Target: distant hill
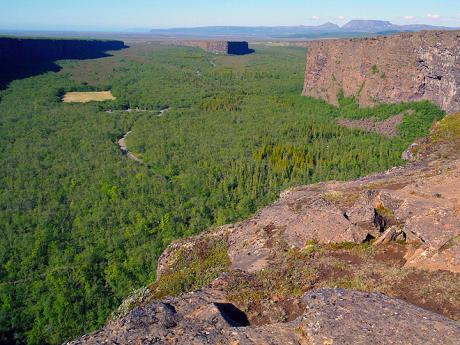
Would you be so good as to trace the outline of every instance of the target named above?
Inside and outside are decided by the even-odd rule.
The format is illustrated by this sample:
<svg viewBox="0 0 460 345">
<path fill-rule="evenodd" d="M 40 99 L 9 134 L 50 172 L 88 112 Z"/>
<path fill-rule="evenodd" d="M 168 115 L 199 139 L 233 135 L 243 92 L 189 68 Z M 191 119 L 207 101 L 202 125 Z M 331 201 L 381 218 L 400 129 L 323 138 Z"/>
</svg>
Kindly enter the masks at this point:
<svg viewBox="0 0 460 345">
<path fill-rule="evenodd" d="M 363 32 L 375 33 L 391 31 L 401 32 L 408 31 L 436 30 L 451 30 L 456 29 L 442 26 L 435 26 L 423 24 L 403 25 L 399 25 L 393 24 L 389 21 L 373 20 L 352 20 L 341 27 L 342 30 L 344 30 L 356 32 L 356 31 Z"/>
<path fill-rule="evenodd" d="M 342 30 L 352 31 L 371 32 L 389 31 L 394 30 L 398 30 L 399 26 L 395 25 L 388 21 L 372 20 L 352 20 L 341 27 Z"/>
<path fill-rule="evenodd" d="M 154 29 L 150 31 L 154 36 L 165 37 L 196 38 L 255 38 L 259 39 L 264 38 L 304 38 L 309 39 L 339 37 L 354 37 L 378 34 L 384 34 L 409 31 L 436 30 L 453 30 L 459 28 L 425 25 L 427 24 L 397 25 L 388 21 L 376 20 L 352 20 L 341 27 L 334 23 L 328 22 L 318 26 L 277 26 L 273 27 L 263 26 L 217 26 L 163 29 Z"/>
</svg>

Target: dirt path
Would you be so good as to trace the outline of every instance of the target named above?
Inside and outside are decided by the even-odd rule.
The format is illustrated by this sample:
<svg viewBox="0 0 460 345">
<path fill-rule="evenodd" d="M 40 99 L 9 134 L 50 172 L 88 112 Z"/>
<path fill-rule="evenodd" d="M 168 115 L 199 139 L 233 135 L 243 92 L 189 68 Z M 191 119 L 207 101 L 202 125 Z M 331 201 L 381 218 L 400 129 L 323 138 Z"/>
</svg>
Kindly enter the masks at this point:
<svg viewBox="0 0 460 345">
<path fill-rule="evenodd" d="M 161 116 L 165 113 L 169 112 L 171 109 L 172 108 L 168 107 L 167 108 L 160 110 L 160 114 L 157 116 Z"/>
<path fill-rule="evenodd" d="M 132 132 L 130 131 L 117 141 L 118 144 L 123 155 L 125 155 L 129 158 L 139 163 L 144 163 L 139 158 L 129 151 L 126 145 L 126 140 L 127 136 Z"/>
<path fill-rule="evenodd" d="M 118 111 L 121 112 L 129 112 L 127 113 L 136 112 L 155 112 L 156 110 L 143 109 L 135 108 L 128 108 L 130 109 L 120 110 L 113 110 L 111 109 L 106 111 L 106 113 L 110 113 L 110 114 Z M 169 111 L 172 108 L 168 107 L 167 108 L 160 110 L 158 116 L 160 116 L 164 113 Z"/>
</svg>

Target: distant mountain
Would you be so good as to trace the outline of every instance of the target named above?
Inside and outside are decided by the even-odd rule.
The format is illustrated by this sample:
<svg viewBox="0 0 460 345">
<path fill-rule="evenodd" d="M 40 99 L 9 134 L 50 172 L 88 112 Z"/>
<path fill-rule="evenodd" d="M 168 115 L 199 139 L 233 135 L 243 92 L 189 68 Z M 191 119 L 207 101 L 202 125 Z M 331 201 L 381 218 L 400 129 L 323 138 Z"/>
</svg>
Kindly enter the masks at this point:
<svg viewBox="0 0 460 345">
<path fill-rule="evenodd" d="M 374 32 L 385 31 L 398 30 L 398 26 L 393 24 L 389 21 L 371 20 L 352 20 L 341 27 L 342 30 L 352 31 L 365 32 Z"/>
<path fill-rule="evenodd" d="M 398 32 L 411 31 L 434 30 L 452 30 L 457 28 L 444 27 L 442 26 L 435 26 L 423 24 L 401 25 L 397 25 L 392 23 L 388 21 L 374 20 L 352 20 L 341 27 L 342 30 L 357 32 L 365 32 L 374 33 L 395 31 Z"/>
<path fill-rule="evenodd" d="M 400 27 L 402 31 L 414 31 L 433 30 L 458 30 L 459 28 L 448 27 L 442 26 L 435 26 L 423 24 L 414 24 L 412 25 L 408 25 L 398 26 Z"/>
<path fill-rule="evenodd" d="M 341 29 L 339 25 L 329 22 L 327 22 L 323 24 L 318 26 L 303 26 L 304 29 L 308 29 L 320 31 L 337 31 Z"/>
<path fill-rule="evenodd" d="M 376 20 L 352 20 L 341 27 L 334 23 L 328 22 L 318 26 L 278 26 L 274 27 L 262 26 L 255 27 L 233 26 L 219 26 L 163 29 L 155 29 L 151 30 L 152 34 L 159 37 L 192 38 L 234 38 L 257 39 L 269 38 L 288 39 L 308 39 L 342 37 L 351 37 L 368 36 L 378 34 L 385 34 L 410 31 L 435 30 L 454 30 L 460 28 L 433 26 L 424 24 L 402 25 L 397 25 L 388 21 Z"/>
</svg>

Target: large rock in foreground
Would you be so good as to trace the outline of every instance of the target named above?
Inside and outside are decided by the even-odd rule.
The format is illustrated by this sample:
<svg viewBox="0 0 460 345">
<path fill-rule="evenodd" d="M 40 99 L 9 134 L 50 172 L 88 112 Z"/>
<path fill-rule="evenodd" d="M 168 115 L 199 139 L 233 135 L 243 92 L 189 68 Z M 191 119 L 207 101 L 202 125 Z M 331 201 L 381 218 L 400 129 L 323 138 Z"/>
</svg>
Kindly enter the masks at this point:
<svg viewBox="0 0 460 345">
<path fill-rule="evenodd" d="M 253 327 L 249 325 L 244 313 L 228 302 L 216 290 L 202 291 L 185 295 L 180 298 L 171 298 L 134 309 L 124 317 L 110 322 L 102 330 L 70 343 L 74 345 L 81 344 L 223 344 L 243 345 L 248 344 L 295 344 L 314 345 L 335 344 L 374 345 L 399 344 L 424 345 L 436 344 L 451 345 L 460 343 L 460 324 L 444 317 L 407 303 L 378 293 L 367 293 L 337 289 L 321 289 L 312 291 L 304 295 L 305 309 L 303 315 L 292 322 Z"/>
<path fill-rule="evenodd" d="M 315 41 L 308 44 L 307 67 L 303 95 L 320 98 L 334 104 L 338 102 L 337 94 L 343 89 L 345 96 L 354 95 L 363 107 L 380 103 L 395 103 L 420 100 L 430 100 L 449 112 L 460 111 L 460 31 L 428 31 L 416 33 L 405 33 L 387 37 Z"/>
</svg>

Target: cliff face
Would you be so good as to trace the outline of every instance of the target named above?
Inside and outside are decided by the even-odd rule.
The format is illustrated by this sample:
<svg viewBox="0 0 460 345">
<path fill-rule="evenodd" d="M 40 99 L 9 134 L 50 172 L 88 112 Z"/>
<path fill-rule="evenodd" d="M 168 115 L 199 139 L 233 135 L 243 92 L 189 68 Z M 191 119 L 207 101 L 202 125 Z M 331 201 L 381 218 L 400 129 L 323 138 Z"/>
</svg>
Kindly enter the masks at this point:
<svg viewBox="0 0 460 345">
<path fill-rule="evenodd" d="M 248 42 L 242 41 L 202 41 L 180 41 L 175 43 L 184 46 L 198 47 L 206 51 L 217 54 L 240 55 L 250 54 L 254 51 L 249 48 Z"/>
<path fill-rule="evenodd" d="M 60 68 L 53 62 L 57 60 L 72 59 L 91 59 L 109 56 L 105 52 L 110 51 L 118 50 L 126 48 L 125 44 L 120 41 L 80 40 L 56 39 L 34 39 L 12 38 L 0 38 L 0 88 L 4 87 L 13 80 L 32 76 L 50 71 L 58 71 Z"/>
<path fill-rule="evenodd" d="M 26 61 L 72 59 L 90 59 L 100 57 L 107 51 L 112 50 L 119 50 L 127 47 L 120 41 L 81 40 L 53 39 L 34 39 L 12 38 L 0 38 L 0 62 L 13 61 Z"/>
<path fill-rule="evenodd" d="M 308 49 L 307 65 L 303 95 L 324 99 L 333 104 L 338 104 L 337 94 L 343 89 L 345 96 L 354 95 L 362 106 L 368 106 L 380 103 L 394 103 L 421 100 L 429 100 L 437 104 L 448 112 L 460 111 L 460 31 L 427 31 L 416 33 L 404 33 L 393 36 L 359 39 L 350 39 L 309 42 Z"/>
</svg>

